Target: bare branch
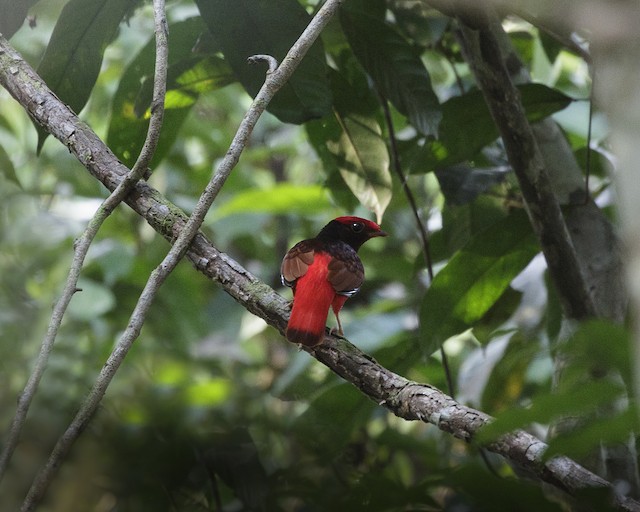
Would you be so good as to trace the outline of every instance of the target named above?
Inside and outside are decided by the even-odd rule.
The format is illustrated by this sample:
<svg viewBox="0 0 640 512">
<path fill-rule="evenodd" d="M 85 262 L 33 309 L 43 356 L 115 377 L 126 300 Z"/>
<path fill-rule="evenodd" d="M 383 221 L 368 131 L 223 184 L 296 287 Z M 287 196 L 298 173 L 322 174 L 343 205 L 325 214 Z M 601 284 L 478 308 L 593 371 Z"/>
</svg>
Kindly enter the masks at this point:
<svg viewBox="0 0 640 512">
<path fill-rule="evenodd" d="M 77 283 L 85 258 L 94 239 L 103 223 L 142 177 L 156 149 L 164 112 L 164 101 L 166 90 L 167 59 L 168 49 L 164 8 L 164 0 L 154 0 L 154 9 L 156 40 L 156 63 L 154 83 L 154 102 L 148 133 L 140 157 L 133 168 L 97 210 L 83 233 L 74 245 L 74 255 L 67 279 L 60 298 L 56 303 L 34 368 L 23 391 L 19 397 L 15 415 L 10 426 L 0 459 L 0 479 L 1 481 L 17 445 L 30 405 L 46 368 L 62 320 L 70 302 L 77 289 Z"/>
</svg>

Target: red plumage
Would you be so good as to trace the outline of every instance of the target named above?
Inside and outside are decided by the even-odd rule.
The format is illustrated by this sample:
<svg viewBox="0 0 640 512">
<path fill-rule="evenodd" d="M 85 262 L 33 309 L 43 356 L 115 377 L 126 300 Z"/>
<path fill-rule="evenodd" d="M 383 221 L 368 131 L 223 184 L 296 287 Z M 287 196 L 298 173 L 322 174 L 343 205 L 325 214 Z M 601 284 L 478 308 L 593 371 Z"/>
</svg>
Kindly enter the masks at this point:
<svg viewBox="0 0 640 512">
<path fill-rule="evenodd" d="M 364 268 L 356 252 L 362 244 L 371 238 L 386 235 L 375 222 L 357 217 L 348 216 L 335 219 L 325 226 L 315 238 L 304 240 L 289 250 L 283 260 L 281 270 L 282 283 L 292 287 L 294 295 L 293 306 L 286 333 L 287 340 L 312 347 L 322 342 L 329 308 L 333 308 L 338 324 L 339 333 L 343 335 L 339 317 L 339 313 L 347 298 L 357 293 L 364 280 Z"/>
</svg>

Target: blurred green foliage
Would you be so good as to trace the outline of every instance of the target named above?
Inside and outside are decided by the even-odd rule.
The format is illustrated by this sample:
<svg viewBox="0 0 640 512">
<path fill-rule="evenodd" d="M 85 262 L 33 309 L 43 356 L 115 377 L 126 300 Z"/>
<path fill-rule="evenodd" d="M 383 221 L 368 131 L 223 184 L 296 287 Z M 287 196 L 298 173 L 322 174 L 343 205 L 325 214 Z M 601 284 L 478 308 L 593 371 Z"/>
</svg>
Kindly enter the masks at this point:
<svg viewBox="0 0 640 512">
<path fill-rule="evenodd" d="M 510 429 L 545 425 L 566 413 L 584 417 L 577 437 L 555 441 L 552 452 L 580 456 L 597 446 L 601 437 L 612 443 L 622 441 L 636 422 L 629 410 L 617 414 L 610 424 L 591 415 L 596 406 L 624 398 L 624 386 L 609 379 L 611 369 L 629 380 L 627 331 L 602 322 L 583 325 L 561 348 L 574 378 L 565 388 L 551 392 L 552 354 L 548 326 L 558 319 L 558 301 L 549 299 L 541 265 L 528 266 L 537 251 L 519 203 L 517 186 L 504 169 L 504 155 L 481 95 L 474 91 L 448 18 L 420 3 L 378 1 L 354 4 L 330 25 L 291 85 L 262 117 L 244 154 L 211 211 L 203 228 L 216 245 L 273 287 L 279 287 L 279 262 L 286 249 L 340 214 L 377 212 L 390 238 L 369 243 L 361 250 L 368 281 L 343 312 L 346 336 L 389 368 L 409 378 L 447 389 L 437 349 L 444 345 L 459 389 L 458 399 L 499 417 L 485 439 Z M 479 461 L 478 450 L 424 424 L 396 419 L 253 317 L 184 262 L 166 281 L 140 336 L 113 383 L 92 426 L 83 436 L 47 497 L 46 510 L 160 511 L 165 510 L 371 510 L 556 510 L 539 487 L 517 480 L 503 461 L 491 459 L 502 479 L 494 477 Z M 0 90 L 0 413 L 2 428 L 13 418 L 15 398 L 25 384 L 72 257 L 72 244 L 106 193 L 54 138 L 41 139 L 19 106 Z M 262 66 L 242 68 L 246 50 L 281 56 L 318 6 L 314 0 L 243 1 L 244 18 L 233 15 L 236 1 L 175 1 L 168 5 L 171 51 L 168 108 L 151 184 L 189 212 L 227 147 L 262 77 Z M 35 472 L 82 400 L 122 330 L 150 272 L 167 251 L 167 243 L 124 206 L 108 219 L 89 253 L 78 291 L 66 316 L 10 472 L 0 488 L 7 509 L 17 508 Z M 150 5 L 120 0 L 107 25 L 72 8 L 78 1 L 42 0 L 29 12 L 37 27 L 22 26 L 11 39 L 27 60 L 57 77 L 50 84 L 129 166 L 135 161 L 148 124 L 149 81 L 153 71 L 153 25 Z M 589 92 L 586 64 L 530 26 L 511 35 L 538 84 L 522 87 L 522 98 L 532 121 L 555 113 Z M 376 92 L 390 100 L 400 159 L 422 216 L 432 232 L 431 248 L 438 272 L 431 288 L 410 207 L 390 166 L 389 133 Z M 565 127 L 580 161 L 584 160 L 586 122 L 578 111 Z M 70 50 L 83 30 L 92 30 L 91 58 Z M 530 277 L 525 288 L 515 289 L 511 280 L 523 271 Z M 581 387 L 584 374 L 601 376 L 590 388 Z M 61 81 L 60 70 L 69 68 L 78 74 Z M 601 189 L 608 186 L 605 175 L 598 173 Z"/>
</svg>

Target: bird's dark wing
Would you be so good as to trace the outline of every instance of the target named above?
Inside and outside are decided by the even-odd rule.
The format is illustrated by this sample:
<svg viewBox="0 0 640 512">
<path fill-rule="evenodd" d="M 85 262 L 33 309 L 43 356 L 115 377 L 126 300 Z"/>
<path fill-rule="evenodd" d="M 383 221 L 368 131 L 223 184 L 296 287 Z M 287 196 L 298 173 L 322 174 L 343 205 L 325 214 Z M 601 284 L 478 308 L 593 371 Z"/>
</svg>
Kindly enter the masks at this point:
<svg viewBox="0 0 640 512">
<path fill-rule="evenodd" d="M 328 268 L 328 280 L 336 292 L 342 295 L 351 296 L 358 292 L 364 280 L 364 268 L 362 263 L 355 250 L 345 244 L 335 250 L 331 251 L 332 259 L 329 263 Z"/>
<path fill-rule="evenodd" d="M 310 265 L 313 263 L 315 251 L 313 240 L 305 240 L 298 243 L 287 252 L 281 264 L 281 280 L 284 285 L 291 287 L 295 286 L 295 281 L 306 273 Z"/>
</svg>

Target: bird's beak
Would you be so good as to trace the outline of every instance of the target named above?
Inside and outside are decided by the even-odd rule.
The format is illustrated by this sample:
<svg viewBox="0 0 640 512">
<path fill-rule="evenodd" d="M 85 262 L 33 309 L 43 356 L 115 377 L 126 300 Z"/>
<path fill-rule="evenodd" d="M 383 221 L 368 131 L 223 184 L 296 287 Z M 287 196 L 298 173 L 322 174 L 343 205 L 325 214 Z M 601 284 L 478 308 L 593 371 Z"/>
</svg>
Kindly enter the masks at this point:
<svg viewBox="0 0 640 512">
<path fill-rule="evenodd" d="M 381 230 L 378 231 L 375 231 L 370 233 L 369 236 L 370 238 L 379 237 L 385 237 L 389 234 Z"/>
</svg>

